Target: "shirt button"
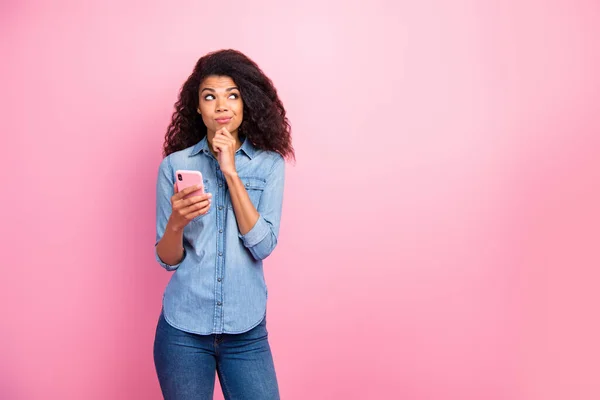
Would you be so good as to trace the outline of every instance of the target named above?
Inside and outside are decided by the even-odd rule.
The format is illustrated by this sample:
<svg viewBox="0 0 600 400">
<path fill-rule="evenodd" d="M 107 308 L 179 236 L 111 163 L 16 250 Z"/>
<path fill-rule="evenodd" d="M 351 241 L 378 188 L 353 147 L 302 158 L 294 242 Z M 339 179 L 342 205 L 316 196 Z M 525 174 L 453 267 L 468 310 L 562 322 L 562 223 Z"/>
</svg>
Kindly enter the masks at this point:
<svg viewBox="0 0 600 400">
<path fill-rule="evenodd" d="M 218 303 L 217 301 L 217 305 L 220 306 L 223 304 L 219 301 Z"/>
<path fill-rule="evenodd" d="M 218 209 L 221 210 L 223 209 L 223 206 L 219 206 Z"/>
<path fill-rule="evenodd" d="M 244 186 L 249 187 L 250 186 L 249 183 L 245 183 L 247 184 Z"/>
<path fill-rule="evenodd" d="M 219 187 L 223 187 L 223 184 L 219 184 Z"/>
<path fill-rule="evenodd" d="M 222 278 L 219 278 L 217 279 L 219 283 L 220 282 L 222 281 Z"/>
<path fill-rule="evenodd" d="M 218 255 L 221 256 L 224 254 L 221 252 L 219 252 Z"/>
<path fill-rule="evenodd" d="M 219 229 L 219 233 L 223 233 L 223 229 Z"/>
</svg>

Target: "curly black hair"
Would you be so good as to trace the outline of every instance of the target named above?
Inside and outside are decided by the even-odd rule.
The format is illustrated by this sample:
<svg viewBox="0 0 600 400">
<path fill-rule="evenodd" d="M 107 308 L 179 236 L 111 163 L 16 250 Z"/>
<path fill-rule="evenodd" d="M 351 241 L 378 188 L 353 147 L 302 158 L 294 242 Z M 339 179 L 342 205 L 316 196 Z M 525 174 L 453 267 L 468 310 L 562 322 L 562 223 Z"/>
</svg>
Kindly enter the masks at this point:
<svg viewBox="0 0 600 400">
<path fill-rule="evenodd" d="M 163 143 L 163 153 L 165 157 L 174 152 L 193 146 L 206 136 L 207 128 L 197 111 L 199 100 L 199 88 L 202 81 L 209 76 L 229 76 L 238 87 L 243 101 L 244 118 L 238 132 L 252 142 L 256 148 L 276 152 L 285 158 L 295 158 L 291 140 L 291 128 L 282 103 L 272 82 L 263 72 L 255 62 L 237 50 L 227 49 L 209 53 L 198 60 L 192 73 L 182 87 Z"/>
</svg>

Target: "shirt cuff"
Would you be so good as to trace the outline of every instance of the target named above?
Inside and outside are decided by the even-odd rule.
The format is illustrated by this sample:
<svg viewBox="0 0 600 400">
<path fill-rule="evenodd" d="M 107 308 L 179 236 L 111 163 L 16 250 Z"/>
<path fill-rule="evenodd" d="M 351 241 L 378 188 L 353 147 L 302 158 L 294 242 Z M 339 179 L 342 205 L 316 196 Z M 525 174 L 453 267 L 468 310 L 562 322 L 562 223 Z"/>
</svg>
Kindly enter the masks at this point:
<svg viewBox="0 0 600 400">
<path fill-rule="evenodd" d="M 173 265 L 167 264 L 162 261 L 159 256 L 155 244 L 155 257 L 157 262 L 164 268 L 169 271 L 172 271 L 178 268 L 185 258 L 186 256 L 186 251 L 184 247 L 183 251 L 183 255 L 181 261 L 177 264 Z"/>
<path fill-rule="evenodd" d="M 259 215 L 259 219 L 251 230 L 244 235 L 240 234 L 238 235 L 242 240 L 246 248 L 247 247 L 254 247 L 259 243 L 269 234 L 270 230 L 269 224 Z"/>
</svg>

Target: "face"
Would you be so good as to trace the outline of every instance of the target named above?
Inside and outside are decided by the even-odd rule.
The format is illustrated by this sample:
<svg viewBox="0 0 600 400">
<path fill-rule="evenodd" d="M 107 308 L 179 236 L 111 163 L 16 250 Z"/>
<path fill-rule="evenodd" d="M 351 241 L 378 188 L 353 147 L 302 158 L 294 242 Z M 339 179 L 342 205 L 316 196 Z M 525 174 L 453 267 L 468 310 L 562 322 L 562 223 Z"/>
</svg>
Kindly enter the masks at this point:
<svg viewBox="0 0 600 400">
<path fill-rule="evenodd" d="M 201 115 L 204 123 L 207 127 L 208 133 L 208 138 L 212 140 L 216 131 L 224 127 L 235 137 L 237 137 L 237 131 L 243 120 L 243 102 L 238 88 L 234 81 L 228 76 L 208 76 L 201 84 L 199 88 L 199 106 L 198 111 Z"/>
</svg>

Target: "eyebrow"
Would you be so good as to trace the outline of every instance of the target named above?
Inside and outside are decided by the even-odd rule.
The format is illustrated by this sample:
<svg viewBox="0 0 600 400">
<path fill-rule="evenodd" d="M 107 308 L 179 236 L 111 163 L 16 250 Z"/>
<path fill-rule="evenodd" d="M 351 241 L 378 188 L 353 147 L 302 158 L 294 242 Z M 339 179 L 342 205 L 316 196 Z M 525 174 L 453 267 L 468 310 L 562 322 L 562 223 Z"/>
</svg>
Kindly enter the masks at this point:
<svg viewBox="0 0 600 400">
<path fill-rule="evenodd" d="M 203 89 L 202 89 L 201 93 L 205 91 L 217 92 L 212 88 L 205 88 Z M 231 87 L 226 89 L 227 92 L 234 90 L 239 90 L 239 88 L 237 87 Z"/>
</svg>

